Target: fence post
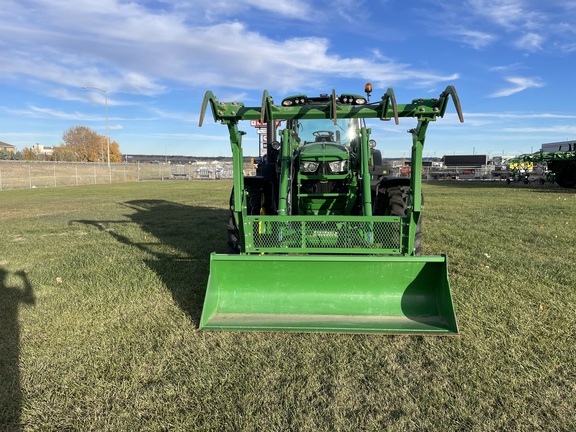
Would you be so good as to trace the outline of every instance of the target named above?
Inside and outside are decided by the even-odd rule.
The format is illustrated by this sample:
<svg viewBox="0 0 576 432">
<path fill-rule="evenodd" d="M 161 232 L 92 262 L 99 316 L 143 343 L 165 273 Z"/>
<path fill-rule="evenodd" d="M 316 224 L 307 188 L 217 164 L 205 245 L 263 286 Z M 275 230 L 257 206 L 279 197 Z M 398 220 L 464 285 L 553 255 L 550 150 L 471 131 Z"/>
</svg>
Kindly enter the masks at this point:
<svg viewBox="0 0 576 432">
<path fill-rule="evenodd" d="M 75 167 L 75 172 L 76 184 L 78 187 L 79 182 L 78 184 L 78 166 L 76 162 Z"/>
<path fill-rule="evenodd" d="M 57 186 L 56 175 L 56 162 L 54 162 L 53 167 L 54 183 L 55 188 Z"/>
<path fill-rule="evenodd" d="M 94 176 L 94 184 L 97 184 L 96 168 L 96 163 L 95 162 L 93 166 Z"/>
<path fill-rule="evenodd" d="M 29 171 L 28 169 L 29 173 L 29 187 L 32 188 L 32 183 L 31 170 L 31 166 L 30 164 L 28 165 Z"/>
</svg>

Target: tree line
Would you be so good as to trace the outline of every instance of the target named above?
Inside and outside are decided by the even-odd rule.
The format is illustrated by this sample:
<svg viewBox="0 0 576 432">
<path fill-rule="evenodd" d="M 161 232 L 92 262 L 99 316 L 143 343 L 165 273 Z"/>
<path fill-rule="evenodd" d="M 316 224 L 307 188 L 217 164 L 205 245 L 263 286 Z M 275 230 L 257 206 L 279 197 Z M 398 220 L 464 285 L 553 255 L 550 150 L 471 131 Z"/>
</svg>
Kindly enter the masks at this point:
<svg viewBox="0 0 576 432">
<path fill-rule="evenodd" d="M 79 162 L 108 162 L 108 148 L 107 137 L 98 133 L 91 129 L 85 126 L 76 126 L 66 130 L 63 134 L 62 145 L 52 147 L 52 155 L 44 155 L 39 148 L 24 148 L 22 152 L 0 152 L 0 159 L 13 159 L 62 161 Z M 110 146 L 109 150 L 110 158 L 110 162 L 122 162 L 122 156 L 120 152 L 119 145 L 116 141 L 110 141 Z"/>
</svg>

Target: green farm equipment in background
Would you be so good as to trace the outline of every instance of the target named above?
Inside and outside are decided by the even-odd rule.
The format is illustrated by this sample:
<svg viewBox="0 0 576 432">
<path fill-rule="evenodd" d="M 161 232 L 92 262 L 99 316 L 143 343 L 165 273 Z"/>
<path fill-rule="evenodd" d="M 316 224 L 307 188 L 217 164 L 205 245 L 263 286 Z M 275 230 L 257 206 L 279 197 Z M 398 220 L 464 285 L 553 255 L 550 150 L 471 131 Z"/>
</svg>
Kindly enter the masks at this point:
<svg viewBox="0 0 576 432">
<path fill-rule="evenodd" d="M 508 160 L 507 163 L 512 173 L 512 179 L 528 183 L 536 167 L 540 167 L 544 174 L 540 179 L 540 183 L 549 182 L 555 182 L 560 186 L 566 188 L 572 188 L 576 187 L 576 148 L 567 150 L 551 152 L 541 151 L 533 153 L 520 155 Z"/>
<path fill-rule="evenodd" d="M 285 98 L 278 106 L 265 90 L 261 106 L 250 107 L 238 102 L 220 102 L 210 90 L 205 94 L 200 119 L 201 126 L 209 107 L 215 120 L 227 125 L 233 154 L 234 176 L 228 227 L 229 254 L 211 254 L 209 277 L 200 328 L 215 330 L 247 330 L 353 332 L 395 334 L 439 335 L 458 333 L 448 277 L 446 256 L 421 256 L 421 216 L 423 201 L 421 189 L 422 155 L 426 131 L 430 122 L 444 116 L 449 99 L 453 99 L 460 121 L 463 117 L 456 91 L 451 85 L 437 98 L 416 99 L 406 104 L 397 104 L 393 90 L 389 88 L 378 102 L 370 102 L 371 84 L 366 84 L 366 95 L 333 93 L 312 97 L 301 94 Z M 398 121 L 402 117 L 415 117 L 418 124 L 408 132 L 412 135 L 411 178 L 391 177 L 367 125 L 369 119 Z M 237 128 L 244 119 L 267 125 L 268 139 L 265 160 L 260 163 L 255 176 L 243 176 L 242 132 Z"/>
</svg>

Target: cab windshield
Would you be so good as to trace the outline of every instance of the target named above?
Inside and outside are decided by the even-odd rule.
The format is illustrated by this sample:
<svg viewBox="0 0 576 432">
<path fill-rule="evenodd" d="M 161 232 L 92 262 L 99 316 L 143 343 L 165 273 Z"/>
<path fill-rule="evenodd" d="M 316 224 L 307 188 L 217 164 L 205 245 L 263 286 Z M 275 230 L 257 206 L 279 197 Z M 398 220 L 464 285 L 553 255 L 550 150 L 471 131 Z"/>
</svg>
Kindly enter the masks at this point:
<svg viewBox="0 0 576 432">
<path fill-rule="evenodd" d="M 319 142 L 331 142 L 346 146 L 350 144 L 350 141 L 356 137 L 359 124 L 357 119 L 338 119 L 336 126 L 332 120 L 326 119 L 319 119 L 317 120 L 307 120 L 299 122 L 299 135 L 302 145 Z"/>
</svg>

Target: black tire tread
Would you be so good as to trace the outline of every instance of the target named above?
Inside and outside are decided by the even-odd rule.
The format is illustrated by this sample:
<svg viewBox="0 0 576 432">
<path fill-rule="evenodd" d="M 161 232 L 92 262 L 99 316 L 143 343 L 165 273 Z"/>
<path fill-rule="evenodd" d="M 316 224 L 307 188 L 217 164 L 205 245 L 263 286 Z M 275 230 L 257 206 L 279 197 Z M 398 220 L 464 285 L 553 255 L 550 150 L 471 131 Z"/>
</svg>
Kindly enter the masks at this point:
<svg viewBox="0 0 576 432">
<path fill-rule="evenodd" d="M 240 237 L 239 230 L 234 217 L 233 208 L 233 204 L 234 190 L 232 189 L 230 200 L 230 213 L 227 225 L 227 236 L 228 254 L 239 254 L 241 250 Z M 259 215 L 262 201 L 262 189 L 258 187 L 246 187 L 247 195 L 247 215 Z"/>
<path fill-rule="evenodd" d="M 385 194 L 382 198 L 384 202 L 384 215 L 395 216 L 405 216 L 407 207 L 408 200 L 409 186 L 402 186 L 392 186 L 386 189 Z M 421 255 L 422 241 L 422 217 L 420 216 L 417 225 L 415 236 L 415 255 Z M 424 198 L 422 194 L 422 203 L 424 203 Z"/>
</svg>

